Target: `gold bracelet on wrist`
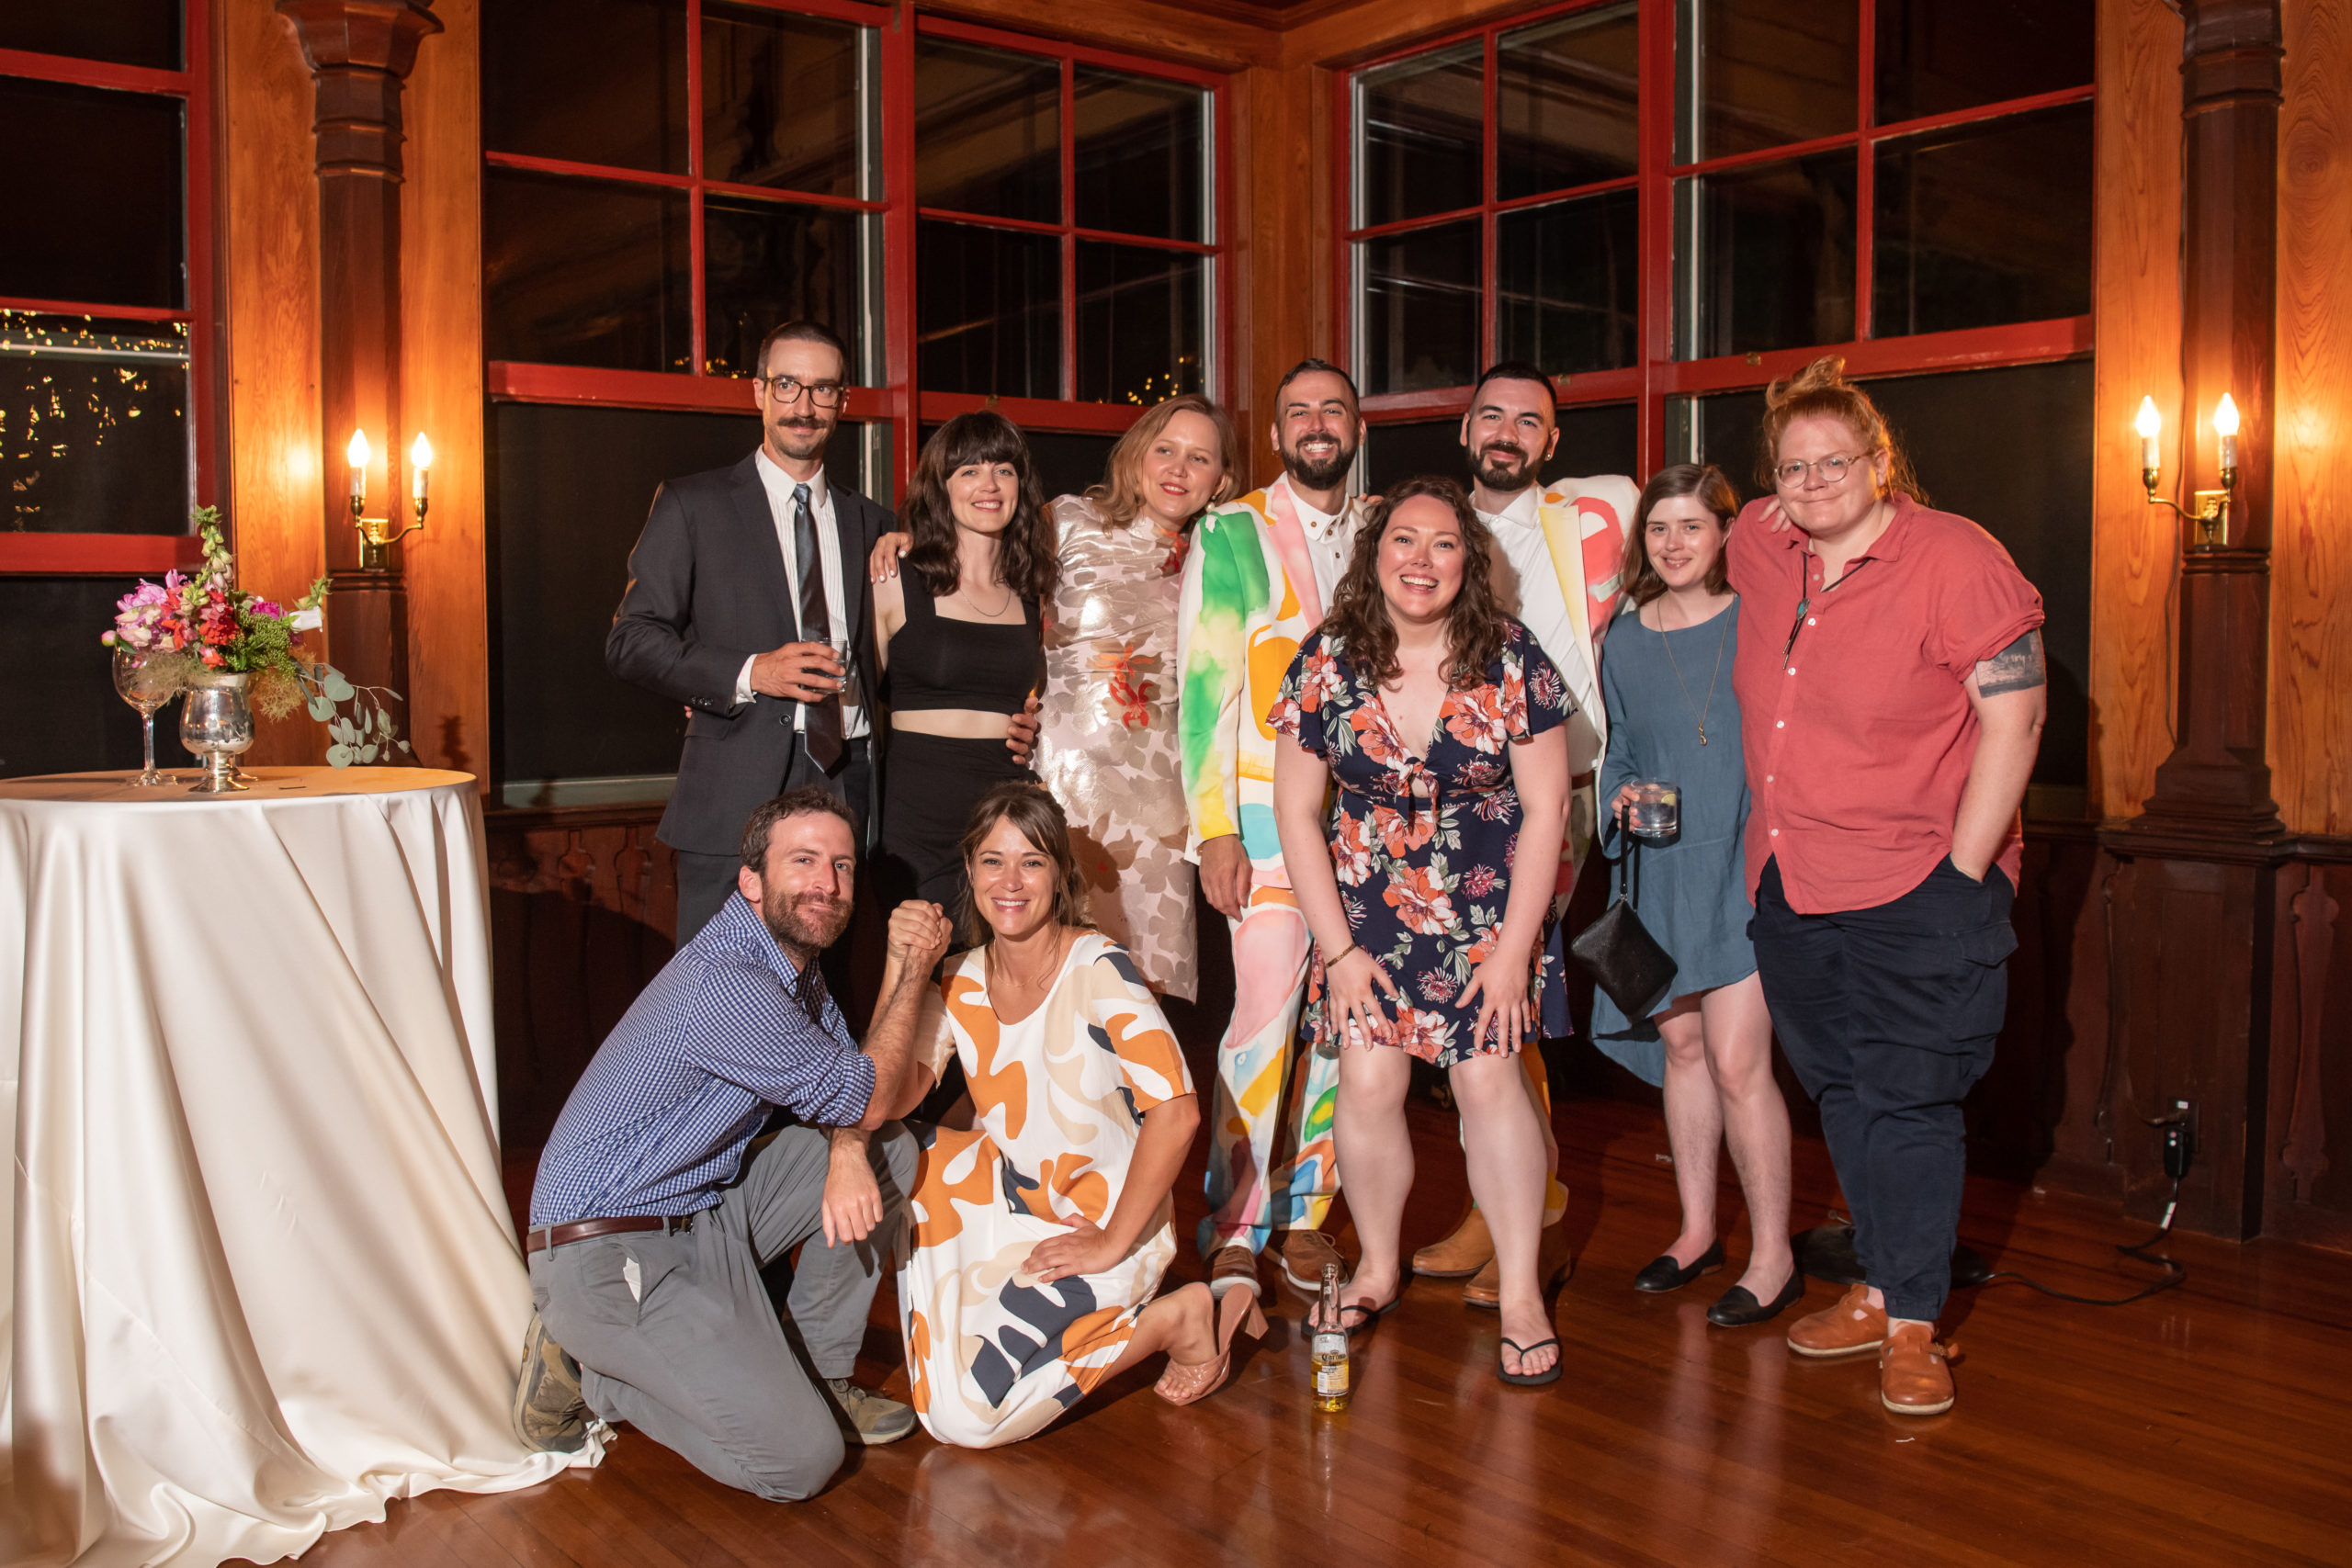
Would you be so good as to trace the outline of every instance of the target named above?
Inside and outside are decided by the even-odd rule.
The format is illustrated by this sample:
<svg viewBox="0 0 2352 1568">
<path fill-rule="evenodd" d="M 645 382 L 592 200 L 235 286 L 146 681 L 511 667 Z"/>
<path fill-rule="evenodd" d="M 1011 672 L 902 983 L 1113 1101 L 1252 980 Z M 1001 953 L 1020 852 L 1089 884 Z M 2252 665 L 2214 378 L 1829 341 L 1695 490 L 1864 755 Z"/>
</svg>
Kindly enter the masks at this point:
<svg viewBox="0 0 2352 1568">
<path fill-rule="evenodd" d="M 1337 963 L 1351 953 L 1360 951 L 1357 945 L 1351 942 L 1334 953 L 1326 953 L 1325 960 L 1327 972 L 1336 966 Z"/>
</svg>

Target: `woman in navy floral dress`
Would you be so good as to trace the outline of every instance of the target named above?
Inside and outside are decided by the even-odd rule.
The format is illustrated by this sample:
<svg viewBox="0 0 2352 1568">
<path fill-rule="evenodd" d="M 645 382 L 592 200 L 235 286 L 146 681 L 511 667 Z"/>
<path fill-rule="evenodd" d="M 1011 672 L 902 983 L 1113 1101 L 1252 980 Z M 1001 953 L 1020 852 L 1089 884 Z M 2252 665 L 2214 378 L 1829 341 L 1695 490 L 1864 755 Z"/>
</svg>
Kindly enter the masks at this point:
<svg viewBox="0 0 2352 1568">
<path fill-rule="evenodd" d="M 1573 709 L 1564 680 L 1523 626 L 1498 609 L 1491 584 L 1488 537 L 1457 484 L 1430 478 L 1396 486 L 1360 530 L 1353 558 L 1319 631 L 1302 644 L 1269 721 L 1278 731 L 1274 804 L 1288 876 L 1317 942 L 1302 1031 L 1317 1050 L 1340 1056 L 1335 1133 L 1338 1162 L 1363 1252 L 1340 1309 L 1350 1328 L 1386 1309 L 1401 1290 L 1400 1228 L 1414 1167 L 1402 1108 L 1413 1055 L 1445 1068 L 1463 1118 L 1471 1187 L 1495 1236 L 1501 1283 L 1505 1381 L 1544 1383 L 1558 1378 L 1558 1348 L 1535 1269 L 1547 1169 L 1542 1124 L 1515 1055 L 1536 1032 L 1545 973 L 1544 955 L 1569 785 L 1563 724 Z M 1513 876 L 1523 838 L 1538 876 Z M 1327 819 L 1323 805 L 1335 781 L 1339 802 Z"/>
</svg>

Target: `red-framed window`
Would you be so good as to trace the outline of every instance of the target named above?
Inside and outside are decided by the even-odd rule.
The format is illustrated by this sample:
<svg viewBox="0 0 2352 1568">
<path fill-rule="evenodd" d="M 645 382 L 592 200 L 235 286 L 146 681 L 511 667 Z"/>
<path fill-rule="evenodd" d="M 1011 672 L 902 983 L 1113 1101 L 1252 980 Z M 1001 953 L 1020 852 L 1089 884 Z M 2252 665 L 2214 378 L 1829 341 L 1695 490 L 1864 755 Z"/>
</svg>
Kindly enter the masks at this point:
<svg viewBox="0 0 2352 1568">
<path fill-rule="evenodd" d="M 1347 347 L 1374 423 L 1423 422 L 1462 411 L 1477 367 L 1500 357 L 1533 359 L 1558 377 L 1566 406 L 1620 409 L 1632 420 L 1638 468 L 1700 451 L 1694 398 L 1761 385 L 1818 352 L 1841 352 L 1860 376 L 2045 362 L 2089 353 L 2091 6 L 2087 0 L 1990 0 L 1962 6 L 1924 0 L 1583 0 L 1521 13 L 1353 67 L 1335 100 L 1340 200 L 1337 288 L 1351 309 Z"/>
<path fill-rule="evenodd" d="M 0 20 L 0 141 L 18 151 L 11 183 L 10 241 L 0 248 L 0 575 L 82 576 L 156 573 L 195 559 L 187 513 L 212 499 L 214 480 L 214 319 L 208 6 L 199 0 L 130 0 L 110 6 L 11 6 Z"/>
<path fill-rule="evenodd" d="M 852 344 L 854 381 L 843 424 L 864 441 L 864 480 L 885 494 L 910 469 L 921 432 L 959 412 L 988 403 L 1037 432 L 1111 435 L 1170 390 L 1221 390 L 1227 295 L 1223 78 L 1188 67 L 846 0 L 498 0 L 485 7 L 483 79 L 485 349 L 492 400 L 709 412 L 748 410 L 749 357 L 765 326 L 797 313 L 827 321 Z"/>
<path fill-rule="evenodd" d="M 1555 377 L 1563 404 L 1560 446 L 1546 474 L 1648 473 L 1668 460 L 1716 462 L 1749 495 L 1764 385 L 1827 351 L 1871 384 L 1936 502 L 1985 524 L 2045 596 L 2052 701 L 2028 814 L 2076 818 L 2087 813 L 2093 0 L 1574 0 L 1444 35 L 1350 69 L 1337 95 L 1337 296 L 1351 306 L 1345 344 L 1373 426 L 1363 469 L 1374 487 L 1416 471 L 1462 472 L 1457 423 L 1478 367 L 1504 357 L 1532 360 Z"/>
</svg>

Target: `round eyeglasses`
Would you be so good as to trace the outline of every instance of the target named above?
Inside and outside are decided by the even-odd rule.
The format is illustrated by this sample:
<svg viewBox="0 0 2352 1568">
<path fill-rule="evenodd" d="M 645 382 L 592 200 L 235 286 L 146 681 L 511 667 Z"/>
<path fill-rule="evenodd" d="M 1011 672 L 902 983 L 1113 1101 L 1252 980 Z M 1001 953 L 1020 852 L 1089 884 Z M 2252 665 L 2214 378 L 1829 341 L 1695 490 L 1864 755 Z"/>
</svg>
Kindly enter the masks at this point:
<svg viewBox="0 0 2352 1568">
<path fill-rule="evenodd" d="M 752 378 L 756 384 L 763 386 L 772 400 L 787 404 L 796 401 L 805 392 L 814 406 L 825 409 L 838 408 L 843 400 L 846 389 L 841 383 L 833 381 L 804 382 L 788 374 L 765 378 Z"/>
<path fill-rule="evenodd" d="M 1778 488 L 1791 490 L 1800 488 L 1805 481 L 1809 471 L 1816 475 L 1824 487 L 1834 487 L 1843 482 L 1853 466 L 1863 461 L 1866 455 L 1827 457 L 1809 462 L 1792 459 L 1778 463 L 1773 471 Z"/>
</svg>

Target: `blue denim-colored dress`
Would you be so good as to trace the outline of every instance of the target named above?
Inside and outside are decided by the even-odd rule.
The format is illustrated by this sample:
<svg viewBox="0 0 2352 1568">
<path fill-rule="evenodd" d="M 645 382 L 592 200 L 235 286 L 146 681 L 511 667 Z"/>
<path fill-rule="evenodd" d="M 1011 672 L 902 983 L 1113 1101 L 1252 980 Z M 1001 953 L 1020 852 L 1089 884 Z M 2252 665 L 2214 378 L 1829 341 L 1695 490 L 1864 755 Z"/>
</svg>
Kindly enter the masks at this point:
<svg viewBox="0 0 2352 1568">
<path fill-rule="evenodd" d="M 1615 858 L 1628 847 L 1608 807 L 1620 786 L 1636 778 L 1668 780 L 1680 786 L 1680 832 L 1673 842 L 1643 845 L 1636 910 L 1644 925 L 1678 963 L 1674 997 L 1736 983 L 1758 968 L 1747 931 L 1753 910 L 1746 892 L 1742 840 L 1749 805 L 1739 710 L 1731 690 L 1741 604 L 1735 603 L 1701 625 L 1659 634 L 1642 624 L 1637 607 L 1629 604 L 1612 623 L 1604 642 L 1600 674 L 1610 735 L 1598 782 L 1603 852 Z M 1600 1050 L 1654 1085 L 1664 1081 L 1664 1048 L 1650 1020 L 1631 1021 L 1596 988 L 1591 1032 Z"/>
</svg>

